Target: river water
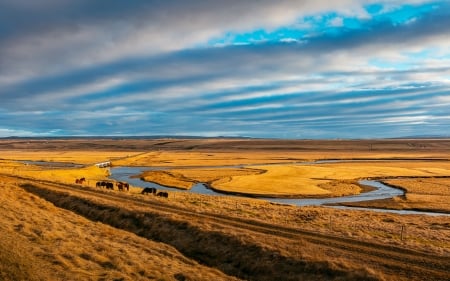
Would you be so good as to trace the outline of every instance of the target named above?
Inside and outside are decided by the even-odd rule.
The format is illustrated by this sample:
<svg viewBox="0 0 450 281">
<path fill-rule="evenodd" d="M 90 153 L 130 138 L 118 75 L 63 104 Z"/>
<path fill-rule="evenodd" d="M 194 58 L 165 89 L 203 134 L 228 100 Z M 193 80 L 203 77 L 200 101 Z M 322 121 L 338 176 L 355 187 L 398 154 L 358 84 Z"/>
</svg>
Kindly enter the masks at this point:
<svg viewBox="0 0 450 281">
<path fill-rule="evenodd" d="M 328 198 L 309 198 L 299 199 L 267 198 L 261 197 L 258 199 L 263 199 L 274 203 L 301 206 L 316 206 L 329 204 L 366 201 L 391 198 L 397 196 L 405 195 L 402 190 L 390 187 L 380 182 L 371 180 L 360 180 L 359 184 L 370 186 L 375 188 L 375 190 L 357 195 Z M 137 176 L 144 171 L 153 170 L 160 170 L 167 169 L 167 167 L 114 167 L 110 168 L 111 174 L 110 178 L 119 181 L 127 182 L 132 185 L 138 187 L 154 187 L 160 190 L 176 190 L 182 192 L 188 192 L 218 196 L 239 196 L 237 195 L 226 195 L 207 188 L 205 184 L 201 183 L 197 183 L 189 190 L 181 190 L 160 185 L 155 183 L 143 181 Z M 380 212 L 384 212 L 400 214 L 414 214 L 438 216 L 450 216 L 450 214 L 444 213 L 404 210 L 381 209 L 340 206 L 329 206 L 340 209 L 369 210 Z M 46 166 L 56 168 L 69 167 L 78 168 L 84 165 L 62 162 L 28 161 L 19 161 L 28 164 Z M 323 160 L 323 161 L 300 163 L 295 164 L 310 165 L 321 163 L 340 162 L 340 160 Z M 245 167 L 245 165 L 240 165 L 236 166 L 215 166 L 215 168 L 233 167 Z M 214 168 L 209 166 L 203 168 Z"/>
<path fill-rule="evenodd" d="M 262 197 L 258 198 L 261 199 L 280 204 L 286 204 L 300 206 L 316 206 L 328 204 L 366 201 L 391 198 L 397 196 L 405 195 L 402 190 L 390 187 L 380 182 L 371 180 L 360 180 L 359 184 L 370 186 L 375 188 L 375 190 L 368 192 L 350 196 L 327 198 L 286 199 L 282 198 L 266 198 Z M 182 192 L 188 192 L 211 195 L 218 196 L 238 196 L 236 195 L 226 195 L 222 193 L 216 192 L 206 187 L 206 185 L 202 183 L 197 183 L 189 190 L 182 190 L 164 186 L 154 183 L 141 180 L 138 176 L 140 174 L 144 171 L 153 170 L 160 170 L 165 168 L 159 167 L 114 167 L 110 169 L 111 173 L 111 178 L 117 181 L 127 182 L 134 186 L 141 187 L 153 187 L 162 190 L 176 190 Z M 331 206 L 331 207 L 340 209 L 367 210 L 400 214 L 414 214 L 438 216 L 442 215 L 446 216 L 450 216 L 450 214 L 440 213 L 405 210 L 397 210 L 353 207 L 339 206 Z"/>
</svg>

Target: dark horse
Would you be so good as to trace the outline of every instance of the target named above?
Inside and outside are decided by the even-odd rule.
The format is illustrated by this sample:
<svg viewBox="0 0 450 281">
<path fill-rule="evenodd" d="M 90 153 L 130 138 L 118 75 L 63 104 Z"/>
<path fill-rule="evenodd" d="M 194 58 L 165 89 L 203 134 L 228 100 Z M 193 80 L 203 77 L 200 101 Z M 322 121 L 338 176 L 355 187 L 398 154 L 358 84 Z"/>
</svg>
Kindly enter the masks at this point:
<svg viewBox="0 0 450 281">
<path fill-rule="evenodd" d="M 111 182 L 106 182 L 106 189 L 109 189 L 114 190 L 114 184 Z"/>
<path fill-rule="evenodd" d="M 141 194 L 156 194 L 157 190 L 157 189 L 152 187 L 150 188 L 151 187 L 148 187 L 144 188 L 141 192 Z"/>
<path fill-rule="evenodd" d="M 107 183 L 108 182 L 102 181 L 98 181 L 100 182 L 96 182 L 96 187 L 103 188 L 101 187 L 106 187 Z"/>
<path fill-rule="evenodd" d="M 168 193 L 166 192 L 159 192 L 155 195 L 161 197 L 168 198 Z"/>
<path fill-rule="evenodd" d="M 127 183 L 122 182 L 118 182 L 117 185 L 119 191 L 124 191 L 125 188 L 128 192 L 129 190 L 129 184 Z"/>
</svg>

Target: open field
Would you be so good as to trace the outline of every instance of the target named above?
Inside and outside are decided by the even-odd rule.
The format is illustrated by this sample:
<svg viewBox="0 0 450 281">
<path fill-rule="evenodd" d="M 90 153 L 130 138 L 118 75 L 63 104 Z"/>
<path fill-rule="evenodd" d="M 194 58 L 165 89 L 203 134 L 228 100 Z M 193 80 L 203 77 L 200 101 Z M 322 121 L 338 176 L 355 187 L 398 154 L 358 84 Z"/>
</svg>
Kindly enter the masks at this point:
<svg viewBox="0 0 450 281">
<path fill-rule="evenodd" d="M 53 204 L 27 192 L 18 186 L 19 182 L 7 177 L 0 176 L 0 187 L 3 191 L 0 196 L 0 208 L 2 215 L 0 219 L 0 280 L 7 280 L 234 280 L 232 276 L 227 276 L 219 271 L 203 266 L 179 253 L 174 247 L 137 236 L 129 232 L 117 229 L 102 223 L 94 222 L 65 209 L 57 208 Z"/>
<path fill-rule="evenodd" d="M 169 186 L 181 189 L 190 189 L 194 183 L 200 182 L 211 184 L 218 181 L 229 180 L 233 177 L 238 176 L 258 174 L 264 173 L 264 170 L 245 168 L 220 168 L 210 169 L 196 168 L 194 169 L 172 169 L 165 171 L 147 171 L 142 173 L 141 179 L 145 181 L 154 182 L 162 185 Z"/>
<path fill-rule="evenodd" d="M 300 207 L 272 204 L 266 201 L 241 197 L 215 196 L 169 191 L 169 199 L 140 194 L 141 188 L 131 187 L 129 192 L 108 191 L 94 187 L 96 181 L 109 180 L 107 170 L 92 166 L 93 163 L 112 160 L 113 165 L 166 166 L 166 170 L 147 174 L 148 180 L 165 182 L 169 185 L 185 184 L 188 189 L 193 182 L 206 182 L 215 188 L 233 189 L 240 185 L 240 191 L 288 194 L 307 195 L 337 196 L 362 192 L 355 180 L 366 177 L 383 178 L 387 183 L 407 189 L 406 198 L 394 198 L 398 207 L 444 211 L 448 212 L 449 180 L 440 176 L 449 176 L 450 140 L 310 141 L 231 140 L 80 140 L 0 140 L 0 186 L 5 192 L 0 193 L 0 273 L 3 280 L 275 280 L 446 280 L 450 274 L 450 217 L 437 217 L 417 215 L 400 215 L 354 210 L 341 210 L 324 207 Z M 23 164 L 12 160 L 38 160 L 86 164 L 82 167 L 45 167 Z M 344 159 L 367 159 L 363 162 L 344 162 L 298 166 L 292 162 L 329 158 Z M 377 208 L 396 206 L 391 202 L 378 202 Z M 74 179 L 83 177 L 88 180 L 81 185 L 75 184 Z M 221 166 L 247 164 L 254 166 L 243 168 Z"/>
<path fill-rule="evenodd" d="M 405 190 L 405 196 L 397 197 L 390 199 L 378 200 L 363 202 L 346 203 L 342 205 L 350 206 L 382 208 L 405 210 L 420 210 L 425 211 L 450 213 L 450 178 L 429 177 L 423 178 L 412 178 L 386 179 L 382 181 L 386 184 Z"/>
<path fill-rule="evenodd" d="M 120 277 L 136 280 L 138 275 L 134 270 L 146 265 L 149 273 L 154 271 L 148 260 L 142 265 L 143 258 L 132 259 L 133 246 L 143 251 L 151 246 L 149 254 L 161 252 L 173 259 L 177 254 L 168 254 L 167 244 L 177 249 L 184 257 L 183 261 L 189 264 L 189 259 L 220 270 L 226 274 L 249 280 L 272 280 L 277 277 L 286 280 L 407 280 L 441 280 L 448 274 L 450 241 L 445 232 L 450 223 L 449 219 L 369 213 L 358 211 L 342 211 L 323 208 L 299 208 L 273 205 L 262 201 L 249 199 L 235 200 L 231 199 L 221 200 L 216 197 L 200 196 L 179 193 L 167 199 L 116 192 L 109 192 L 74 186 L 22 180 L 18 181 L 20 188 L 10 188 L 12 193 L 17 194 L 19 201 L 30 200 L 26 208 L 32 210 L 35 201 L 46 219 L 33 218 L 31 223 L 20 226 L 26 234 L 32 233 L 29 244 L 37 243 L 37 249 L 41 249 L 44 240 L 51 241 L 64 233 L 66 226 L 78 233 L 70 235 L 71 240 L 65 240 L 67 236 L 61 237 L 62 248 L 55 247 L 43 258 L 53 263 L 55 272 L 65 269 L 66 274 L 87 267 L 83 259 L 100 264 L 91 274 L 95 276 Z M 204 268 L 207 278 L 200 277 L 201 268 L 192 267 L 191 271 L 168 261 L 171 266 L 167 270 L 158 263 L 158 257 L 149 257 L 159 268 L 162 280 L 188 280 L 176 278 L 182 275 L 198 281 L 224 277 L 214 277 L 215 269 Z M 76 216 L 73 226 L 57 219 L 54 227 L 49 223 L 55 219 L 47 213 L 49 207 L 52 212 L 61 211 L 64 219 L 67 215 L 65 209 L 95 221 L 97 225 L 89 232 L 77 229 L 77 222 L 84 219 Z M 116 229 L 122 229 L 148 239 L 163 242 L 164 251 L 158 245 L 149 245 L 138 241 L 134 243 L 116 233 Z M 72 251 L 65 255 L 58 250 L 70 245 L 75 238 L 80 253 Z M 114 227 L 108 232 L 100 232 L 101 239 L 94 238 L 103 223 Z M 126 245 L 114 244 L 113 250 L 106 253 L 96 249 L 106 249 L 116 238 Z M 14 209 L 17 198 L 3 209 L 9 213 Z M 38 255 L 30 257 L 37 264 L 43 262 Z M 401 225 L 406 225 L 407 231 L 401 239 Z M 88 273 L 80 271 L 77 276 L 85 277 Z M 195 270 L 199 271 L 198 276 L 188 275 Z M 55 258 L 64 265 L 61 269 Z M 51 201 L 56 207 L 40 199 Z M 127 263 L 119 257 L 127 257 Z M 28 197 L 23 191 L 31 193 Z M 95 246 L 89 246 L 92 240 Z M 122 251 L 116 253 L 116 247 Z"/>
<path fill-rule="evenodd" d="M 227 193 L 245 194 L 253 196 L 290 197 L 304 197 L 319 196 L 324 197 L 350 195 L 360 193 L 362 189 L 357 183 L 357 179 L 375 177 L 422 177 L 445 176 L 450 175 L 450 161 L 419 161 L 390 161 L 333 163 L 309 165 L 278 165 L 252 166 L 248 168 L 224 168 L 208 169 L 200 168 L 178 169 L 170 169 L 163 171 L 153 171 L 145 172 L 140 176 L 144 180 L 168 186 L 172 186 L 183 189 L 189 189 L 195 181 L 207 183 L 215 190 Z"/>
<path fill-rule="evenodd" d="M 450 159 L 450 140 L 446 139 L 426 140 L 403 139 L 395 140 L 274 140 L 252 139 L 88 139 L 0 139 L 0 152 L 11 152 L 12 158 L 16 153 L 26 153 L 44 151 L 54 155 L 60 152 L 71 152 L 84 151 L 114 153 L 110 157 L 133 156 L 117 162 L 117 165 L 142 166 L 146 165 L 161 166 L 197 166 L 280 163 L 325 159 L 399 159 L 404 158 L 413 159 L 417 158 L 426 159 Z M 35 155 L 39 157 L 46 157 L 43 155 Z"/>
<path fill-rule="evenodd" d="M 257 175 L 235 176 L 228 181 L 224 181 L 217 183 L 212 183 L 213 187 L 218 190 L 263 195 L 280 196 L 287 196 L 330 195 L 337 196 L 330 191 L 326 189 L 327 184 L 334 182 L 339 182 L 345 180 L 353 180 L 361 178 L 399 176 L 407 177 L 420 176 L 444 176 L 450 174 L 450 162 L 396 162 L 384 162 L 370 163 L 339 163 L 302 166 L 283 165 L 281 166 L 255 166 L 254 168 L 266 170 L 265 173 Z M 359 189 L 349 189 L 348 194 L 355 193 L 359 193 Z M 345 192 L 343 187 L 341 190 Z"/>
<path fill-rule="evenodd" d="M 77 151 L 63 151 L 53 150 L 47 151 L 39 150 L 23 151 L 11 150 L 6 151 L 1 151 L 0 157 L 1 159 L 27 161 L 25 160 L 38 161 L 55 162 L 74 163 L 88 165 L 92 165 L 96 163 L 117 159 L 129 156 L 131 152 L 103 151 L 92 151 L 88 150 L 89 153 Z"/>
</svg>

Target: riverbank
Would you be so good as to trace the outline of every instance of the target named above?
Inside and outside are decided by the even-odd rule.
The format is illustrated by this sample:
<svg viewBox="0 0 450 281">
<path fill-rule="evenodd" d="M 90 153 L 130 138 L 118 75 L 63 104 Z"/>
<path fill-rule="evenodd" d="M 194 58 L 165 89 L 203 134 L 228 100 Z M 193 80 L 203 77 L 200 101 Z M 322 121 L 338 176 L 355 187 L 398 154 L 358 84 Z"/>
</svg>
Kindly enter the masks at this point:
<svg viewBox="0 0 450 281">
<path fill-rule="evenodd" d="M 162 185 L 186 189 L 190 189 L 194 183 L 204 183 L 211 189 L 219 193 L 255 197 L 290 198 L 323 198 L 356 195 L 366 191 L 357 183 L 360 178 L 381 178 L 404 177 L 412 178 L 433 176 L 434 177 L 450 175 L 450 161 L 374 161 L 370 160 L 353 162 L 344 161 L 322 162 L 314 162 L 291 164 L 263 165 L 259 166 L 251 165 L 232 168 L 218 167 L 200 168 L 190 167 L 186 169 L 179 169 L 158 168 L 158 171 L 148 171 L 139 175 L 142 179 Z"/>
<path fill-rule="evenodd" d="M 405 195 L 396 197 L 363 202 L 353 202 L 339 203 L 338 205 L 350 207 L 377 208 L 381 209 L 404 210 L 408 210 L 428 212 L 433 212 L 450 214 L 450 177 L 446 176 L 442 177 L 427 177 L 386 179 L 382 180 L 383 184 L 396 188 L 404 190 Z"/>
</svg>

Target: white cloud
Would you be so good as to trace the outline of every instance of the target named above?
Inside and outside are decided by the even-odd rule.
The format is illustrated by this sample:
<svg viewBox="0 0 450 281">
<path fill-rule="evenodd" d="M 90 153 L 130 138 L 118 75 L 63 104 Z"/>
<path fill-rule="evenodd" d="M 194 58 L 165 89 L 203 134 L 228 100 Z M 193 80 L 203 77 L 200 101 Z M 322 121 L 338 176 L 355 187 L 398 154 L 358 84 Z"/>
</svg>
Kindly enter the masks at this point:
<svg viewBox="0 0 450 281">
<path fill-rule="evenodd" d="M 130 132 L 122 124 L 133 124 L 141 130 L 148 130 L 137 123 L 148 124 L 150 128 L 160 132 L 172 128 L 172 132 L 186 132 L 184 126 L 204 121 L 206 127 L 223 118 L 223 132 L 245 132 L 258 124 L 306 123 L 333 130 L 328 124 L 334 122 L 340 126 L 358 126 L 358 122 L 412 124 L 426 120 L 444 120 L 431 111 L 435 102 L 425 97 L 425 93 L 432 95 L 449 86 L 448 28 L 444 24 L 417 21 L 398 27 L 373 25 L 369 31 L 351 33 L 332 39 L 323 34 L 299 45 L 296 38 L 284 38 L 282 44 L 262 43 L 245 46 L 223 46 L 219 48 L 197 48 L 212 38 L 220 37 L 230 31 L 244 32 L 262 28 L 268 30 L 297 24 L 304 15 L 320 15 L 332 11 L 339 15 L 328 23 L 338 28 L 344 24 L 341 16 L 350 15 L 369 20 L 362 5 L 376 1 L 343 0 L 339 1 L 198 1 L 190 0 L 173 7 L 165 2 L 157 2 L 160 6 L 148 8 L 145 1 L 137 1 L 136 7 L 125 5 L 124 10 L 100 11 L 97 18 L 89 9 L 97 3 L 88 1 L 61 2 L 57 9 L 68 14 L 49 15 L 49 20 L 41 23 L 30 32 L 24 29 L 2 41 L 0 32 L 0 93 L 5 110 L 42 111 L 34 120 L 28 119 L 25 113 L 14 117 L 18 125 L 42 121 L 39 132 L 51 132 L 53 126 L 65 126 L 75 132 L 86 133 L 103 125 L 117 128 L 113 132 Z M 408 52 L 419 53 L 433 48 L 438 52 L 414 58 Z M 400 67 L 385 67 L 369 64 L 375 60 Z M 0 115 L 0 122 L 9 123 L 13 114 Z M 0 132 L 6 135 L 21 131 L 8 128 Z M 42 7 L 34 6 L 34 11 L 46 11 Z M 400 93 L 393 91 L 404 89 L 411 93 Z M 418 91 L 417 83 L 423 85 L 423 91 Z M 320 132 L 305 126 L 305 131 Z M 72 7 L 74 11 L 68 11 L 63 7 Z M 446 97 L 441 95 L 442 102 L 446 102 Z M 193 127 L 192 132 L 202 133 Z M 366 116 L 377 117 L 372 121 Z M 216 132 L 212 127 L 204 129 Z"/>
<path fill-rule="evenodd" d="M 344 25 L 343 18 L 339 17 L 334 17 L 336 18 L 331 19 L 328 24 L 329 26 L 334 27 L 342 27 Z"/>
</svg>

